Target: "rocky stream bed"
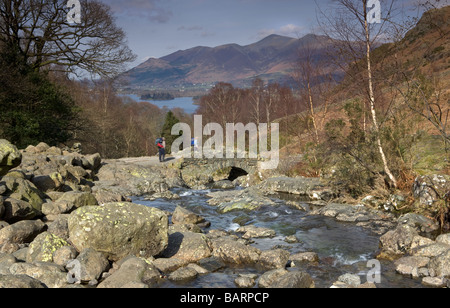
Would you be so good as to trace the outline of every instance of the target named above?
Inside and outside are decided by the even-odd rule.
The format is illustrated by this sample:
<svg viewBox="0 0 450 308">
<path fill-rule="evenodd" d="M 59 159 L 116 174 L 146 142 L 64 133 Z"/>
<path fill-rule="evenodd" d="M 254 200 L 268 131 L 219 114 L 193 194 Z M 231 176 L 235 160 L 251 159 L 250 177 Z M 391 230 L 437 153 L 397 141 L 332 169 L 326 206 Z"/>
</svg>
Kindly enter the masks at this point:
<svg viewBox="0 0 450 308">
<path fill-rule="evenodd" d="M 154 164 L 150 158 L 130 160 L 102 160 L 99 155 L 82 155 L 75 149 L 59 149 L 42 144 L 19 151 L 5 140 L 0 140 L 0 288 L 60 288 L 69 287 L 92 288 L 170 288 L 175 287 L 198 288 L 205 287 L 252 288 L 278 287 L 282 288 L 377 287 L 448 287 L 450 275 L 450 234 L 440 234 L 437 224 L 431 219 L 412 213 L 398 217 L 388 210 L 397 200 L 395 196 L 374 206 L 370 197 L 360 204 L 346 204 L 334 203 L 335 194 L 318 179 L 290 178 L 278 175 L 254 182 L 244 177 L 232 182 L 206 174 L 196 176 L 196 187 L 187 187 L 180 162 Z M 418 199 L 433 203 L 433 190 L 428 190 L 423 178 L 418 178 L 415 184 Z M 438 189 L 447 189 L 448 182 Z"/>
</svg>

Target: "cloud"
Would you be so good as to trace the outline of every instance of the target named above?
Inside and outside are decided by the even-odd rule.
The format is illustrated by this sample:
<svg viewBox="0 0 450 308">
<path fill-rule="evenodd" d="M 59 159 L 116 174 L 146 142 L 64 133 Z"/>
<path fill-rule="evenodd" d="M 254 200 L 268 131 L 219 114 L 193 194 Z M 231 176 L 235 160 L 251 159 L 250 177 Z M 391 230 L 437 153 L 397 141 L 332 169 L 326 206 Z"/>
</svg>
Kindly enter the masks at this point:
<svg viewBox="0 0 450 308">
<path fill-rule="evenodd" d="M 258 34 L 258 38 L 263 38 L 273 34 L 276 34 L 284 36 L 294 37 L 298 37 L 302 36 L 307 29 L 304 27 L 299 26 L 292 24 L 288 24 L 284 26 L 283 26 L 278 29 L 264 29 L 259 31 Z"/>
<path fill-rule="evenodd" d="M 173 14 L 171 10 L 167 10 L 161 7 L 162 0 L 129 0 L 125 1 L 121 0 L 102 0 L 111 7 L 112 11 L 118 15 L 124 15 L 137 17 L 147 19 L 154 22 L 162 23 L 166 23 L 172 18 Z"/>
</svg>

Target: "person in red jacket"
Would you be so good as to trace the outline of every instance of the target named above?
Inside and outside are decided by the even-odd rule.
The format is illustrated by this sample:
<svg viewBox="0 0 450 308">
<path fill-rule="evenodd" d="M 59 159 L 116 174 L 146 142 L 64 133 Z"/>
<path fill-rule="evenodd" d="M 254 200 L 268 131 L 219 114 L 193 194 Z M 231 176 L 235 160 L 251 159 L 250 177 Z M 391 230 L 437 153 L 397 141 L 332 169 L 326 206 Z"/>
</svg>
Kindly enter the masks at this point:
<svg viewBox="0 0 450 308">
<path fill-rule="evenodd" d="M 158 142 L 157 146 L 159 150 L 159 158 L 160 162 L 164 162 L 165 160 L 165 156 L 166 152 L 165 150 L 166 146 L 166 142 L 164 137 Z"/>
</svg>

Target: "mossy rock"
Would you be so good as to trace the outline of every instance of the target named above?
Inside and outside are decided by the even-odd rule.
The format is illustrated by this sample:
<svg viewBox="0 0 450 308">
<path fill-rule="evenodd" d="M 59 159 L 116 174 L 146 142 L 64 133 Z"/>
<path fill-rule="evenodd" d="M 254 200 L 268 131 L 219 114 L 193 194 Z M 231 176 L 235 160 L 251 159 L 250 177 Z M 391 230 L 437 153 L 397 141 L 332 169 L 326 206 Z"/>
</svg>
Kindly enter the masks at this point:
<svg viewBox="0 0 450 308">
<path fill-rule="evenodd" d="M 18 167 L 21 163 L 22 159 L 22 155 L 16 146 L 12 145 L 8 140 L 0 139 L 0 176 L 4 176 L 12 169 Z"/>
<path fill-rule="evenodd" d="M 89 248 L 94 249 L 105 254 L 110 261 L 117 261 L 129 255 L 133 255 L 143 257 L 151 257 L 160 254 L 168 246 L 168 217 L 161 210 L 131 203 L 119 202 L 115 203 L 109 203 L 102 206 L 85 206 L 71 213 L 68 220 L 69 234 L 69 239 L 74 246 L 79 251 Z"/>
<path fill-rule="evenodd" d="M 60 238 L 59 237 L 48 232 L 44 232 L 37 236 L 34 240 L 30 245 L 27 254 L 27 263 L 38 262 L 49 262 L 49 263 L 53 262 L 53 255 L 55 251 L 62 247 L 70 245 L 66 241 Z"/>
</svg>

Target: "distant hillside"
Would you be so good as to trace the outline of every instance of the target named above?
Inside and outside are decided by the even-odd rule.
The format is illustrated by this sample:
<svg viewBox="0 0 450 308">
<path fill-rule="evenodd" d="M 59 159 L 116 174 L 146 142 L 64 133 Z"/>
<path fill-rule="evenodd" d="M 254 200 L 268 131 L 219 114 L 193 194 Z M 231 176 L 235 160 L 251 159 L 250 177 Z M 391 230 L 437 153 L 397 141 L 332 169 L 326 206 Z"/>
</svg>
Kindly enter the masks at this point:
<svg viewBox="0 0 450 308">
<path fill-rule="evenodd" d="M 242 87 L 249 86 L 255 77 L 259 77 L 266 81 L 277 82 L 284 84 L 292 82 L 292 74 L 306 46 L 312 51 L 315 57 L 321 57 L 325 55 L 325 46 L 327 46 L 328 39 L 322 36 L 308 35 L 300 39 L 296 39 L 277 35 L 271 35 L 256 43 L 245 46 L 234 44 L 229 44 L 216 47 L 195 47 L 187 50 L 179 51 L 158 59 L 152 58 L 124 74 L 130 88 L 141 87 L 149 87 L 167 89 L 196 86 L 201 87 L 202 83 L 204 87 L 220 82 L 229 82 Z"/>
</svg>

